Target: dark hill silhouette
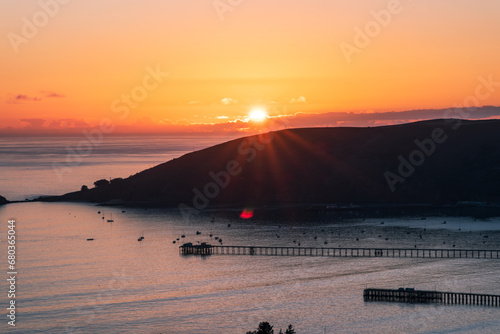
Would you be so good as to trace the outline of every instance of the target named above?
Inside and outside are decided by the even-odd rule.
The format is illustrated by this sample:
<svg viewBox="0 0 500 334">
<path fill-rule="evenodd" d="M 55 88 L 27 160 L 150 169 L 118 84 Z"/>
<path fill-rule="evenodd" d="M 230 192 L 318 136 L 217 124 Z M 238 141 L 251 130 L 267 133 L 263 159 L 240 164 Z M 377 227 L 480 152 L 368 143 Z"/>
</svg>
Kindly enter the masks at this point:
<svg viewBox="0 0 500 334">
<path fill-rule="evenodd" d="M 253 206 L 285 204 L 346 203 L 422 203 L 441 204 L 471 201 L 498 202 L 500 197 L 500 120 L 475 121 L 432 120 L 400 125 L 366 128 L 310 128 L 281 130 L 267 135 L 246 137 L 194 152 L 144 171 L 125 179 L 118 179 L 98 187 L 44 200 L 69 200 L 103 202 L 115 200 L 127 203 L 151 203 L 168 206 L 174 206 L 183 203 L 191 207 L 201 208 L 220 205 Z M 411 166 L 400 167 L 403 177 L 398 171 L 400 155 L 406 160 L 410 160 L 410 155 L 413 162 L 420 165 L 411 173 Z M 416 144 L 416 140 L 422 141 L 421 148 Z"/>
</svg>

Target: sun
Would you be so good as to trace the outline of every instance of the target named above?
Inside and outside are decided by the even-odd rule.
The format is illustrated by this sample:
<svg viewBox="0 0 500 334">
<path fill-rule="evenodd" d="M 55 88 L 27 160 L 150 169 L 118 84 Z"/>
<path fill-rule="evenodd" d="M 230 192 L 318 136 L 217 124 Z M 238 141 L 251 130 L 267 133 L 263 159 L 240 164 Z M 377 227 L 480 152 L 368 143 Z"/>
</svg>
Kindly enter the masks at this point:
<svg viewBox="0 0 500 334">
<path fill-rule="evenodd" d="M 257 122 L 261 122 L 267 119 L 268 117 L 268 116 L 265 110 L 261 108 L 255 108 L 250 111 L 249 118 L 252 121 Z"/>
</svg>

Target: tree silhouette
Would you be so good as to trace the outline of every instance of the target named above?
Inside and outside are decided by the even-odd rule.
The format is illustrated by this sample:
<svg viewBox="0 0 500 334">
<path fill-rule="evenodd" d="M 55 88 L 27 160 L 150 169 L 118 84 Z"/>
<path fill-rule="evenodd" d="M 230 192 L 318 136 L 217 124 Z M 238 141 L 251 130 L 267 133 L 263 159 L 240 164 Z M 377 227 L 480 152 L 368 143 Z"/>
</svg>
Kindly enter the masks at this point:
<svg viewBox="0 0 500 334">
<path fill-rule="evenodd" d="M 260 322 L 258 328 L 256 331 L 250 331 L 245 334 L 274 334 L 273 326 L 272 326 L 267 322 Z"/>
<path fill-rule="evenodd" d="M 259 324 L 258 329 L 254 331 L 249 331 L 245 333 L 247 334 L 274 334 L 273 326 L 272 326 L 267 322 L 262 322 L 260 323 Z M 289 324 L 284 334 L 297 334 L 295 330 L 291 324 Z M 280 328 L 279 334 L 283 334 L 283 332 Z"/>
</svg>

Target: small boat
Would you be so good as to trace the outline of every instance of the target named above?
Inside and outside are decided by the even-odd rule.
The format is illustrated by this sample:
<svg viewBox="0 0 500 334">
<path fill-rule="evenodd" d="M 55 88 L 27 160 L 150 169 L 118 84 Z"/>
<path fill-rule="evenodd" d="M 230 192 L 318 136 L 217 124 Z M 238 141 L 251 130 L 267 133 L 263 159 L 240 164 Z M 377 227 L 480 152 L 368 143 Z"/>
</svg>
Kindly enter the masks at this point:
<svg viewBox="0 0 500 334">
<path fill-rule="evenodd" d="M 110 215 L 110 219 L 107 219 L 107 222 L 114 222 L 112 215 L 112 212 Z"/>
<path fill-rule="evenodd" d="M 143 240 L 144 240 L 143 232 L 141 232 L 141 235 L 138 239 L 139 243 L 140 242 Z"/>
<path fill-rule="evenodd" d="M 85 240 L 89 241 L 93 241 L 95 239 L 93 238 L 88 238 Z"/>
</svg>

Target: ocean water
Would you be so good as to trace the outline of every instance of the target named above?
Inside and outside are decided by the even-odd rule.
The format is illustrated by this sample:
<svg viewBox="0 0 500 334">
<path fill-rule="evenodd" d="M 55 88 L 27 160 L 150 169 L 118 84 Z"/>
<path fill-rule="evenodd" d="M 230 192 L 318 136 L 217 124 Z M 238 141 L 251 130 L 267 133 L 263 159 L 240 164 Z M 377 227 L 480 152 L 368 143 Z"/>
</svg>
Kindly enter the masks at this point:
<svg viewBox="0 0 500 334">
<path fill-rule="evenodd" d="M 7 279 L 7 220 L 16 220 L 17 253 L 16 328 L 7 324 L 8 284 L 1 285 L 0 302 L 5 307 L 0 325 L 0 333 L 245 333 L 256 328 L 259 322 L 268 321 L 278 329 L 292 323 L 299 333 L 500 333 L 500 308 L 473 306 L 454 306 L 364 302 L 361 294 L 366 287 L 390 288 L 407 287 L 430 290 L 500 294 L 500 260 L 474 259 L 323 258 L 315 257 L 216 256 L 200 257 L 178 255 L 179 242 L 214 242 L 215 235 L 222 238 L 225 245 L 270 245 L 320 247 L 393 247 L 498 249 L 500 244 L 500 218 L 480 219 L 464 217 L 420 217 L 347 219 L 332 213 L 311 213 L 307 216 L 240 219 L 238 210 L 226 212 L 207 212 L 187 220 L 175 209 L 159 209 L 107 207 L 76 203 L 27 203 L 10 204 L 0 207 L 0 270 Z M 88 166 L 74 166 L 84 180 L 96 180 L 95 169 L 106 168 L 111 177 L 124 177 L 115 172 L 135 173 L 134 167 L 151 164 L 174 151 L 150 153 L 149 160 L 139 155 L 141 143 L 129 143 L 133 149 L 116 152 L 117 162 L 111 153 L 89 157 Z M 16 153 L 11 166 L 2 159 L 2 169 L 15 174 L 16 165 L 28 165 L 49 178 L 53 157 L 62 159 L 66 143 L 49 141 L 44 145 L 60 147 L 51 158 L 43 157 L 37 141 L 29 143 L 25 143 L 27 154 Z M 11 180 L 2 173 L 1 190 L 6 197 L 27 197 L 31 194 L 45 194 L 46 189 L 61 194 L 65 189 L 35 178 Z M 37 166 L 37 162 L 46 162 L 46 168 Z M 141 242 L 136 241 L 142 234 L 146 238 Z M 144 148 L 154 146 L 146 141 Z M 4 189 L 13 189 L 10 196 Z M 15 182 L 22 188 L 15 190 Z M 115 222 L 106 222 L 111 216 Z"/>
<path fill-rule="evenodd" d="M 120 177 L 124 178 L 190 152 L 211 146 L 235 138 L 226 136 L 209 136 L 205 137 L 195 136 L 112 136 L 104 138 L 99 142 L 95 138 L 93 143 L 83 136 L 35 137 L 0 137 L 0 194 L 10 200 L 22 200 L 35 198 L 42 195 L 58 195 L 80 189 L 82 185 L 86 185 L 90 188 L 96 180 Z"/>
<path fill-rule="evenodd" d="M 330 216 L 312 217 L 302 223 L 276 220 L 242 220 L 237 217 L 237 212 L 220 215 L 212 213 L 187 221 L 175 210 L 116 208 L 67 203 L 19 203 L 0 207 L 0 216 L 6 237 L 7 219 L 15 219 L 18 239 L 18 264 L 17 326 L 8 333 L 243 333 L 256 327 L 261 320 L 283 328 L 291 323 L 302 333 L 497 333 L 500 329 L 500 308 L 465 306 L 418 305 L 390 303 L 365 303 L 361 294 L 365 287 L 394 288 L 400 287 L 500 294 L 499 282 L 500 272 L 499 260 L 455 259 L 331 258 L 297 257 L 236 256 L 182 257 L 174 240 L 209 242 L 217 235 L 227 245 L 294 245 L 294 240 L 304 246 L 322 247 L 327 240 L 329 247 L 356 245 L 379 247 L 389 246 L 410 247 L 417 242 L 420 247 L 443 247 L 443 242 L 453 243 L 458 247 L 495 248 L 500 241 L 499 220 L 479 221 L 481 228 L 473 231 L 459 230 L 449 226 L 474 225 L 469 219 L 448 217 L 447 229 L 442 228 L 441 218 L 428 218 L 426 231 L 420 226 L 421 222 L 413 219 L 402 219 L 382 225 L 375 219 L 339 221 Z M 8 332 L 5 318 L 0 324 L 1 332 Z M 1 293 L 2 304 L 7 305 L 6 293 Z M 1 261 L 6 264 L 6 255 L 4 250 Z M 142 234 L 145 238 L 141 243 L 136 240 Z M 114 223 L 106 222 L 112 215 Z"/>
</svg>

